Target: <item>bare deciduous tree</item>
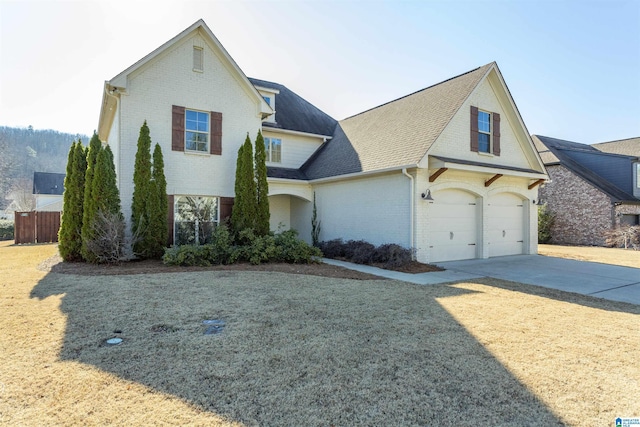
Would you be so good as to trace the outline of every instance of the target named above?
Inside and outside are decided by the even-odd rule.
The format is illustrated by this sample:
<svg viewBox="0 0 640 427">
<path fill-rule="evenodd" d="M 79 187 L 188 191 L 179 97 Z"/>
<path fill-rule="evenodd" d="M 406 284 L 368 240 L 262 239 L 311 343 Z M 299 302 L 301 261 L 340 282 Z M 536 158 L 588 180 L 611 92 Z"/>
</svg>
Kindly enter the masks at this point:
<svg viewBox="0 0 640 427">
<path fill-rule="evenodd" d="M 634 226 L 624 225 L 605 233 L 606 245 L 610 247 L 616 247 L 620 248 L 640 250 L 640 226 Z"/>
<path fill-rule="evenodd" d="M 22 178 L 14 181 L 10 189 L 9 197 L 12 201 L 8 208 L 11 210 L 23 212 L 35 210 L 36 204 L 36 200 L 33 194 L 33 184 L 31 179 Z"/>
</svg>

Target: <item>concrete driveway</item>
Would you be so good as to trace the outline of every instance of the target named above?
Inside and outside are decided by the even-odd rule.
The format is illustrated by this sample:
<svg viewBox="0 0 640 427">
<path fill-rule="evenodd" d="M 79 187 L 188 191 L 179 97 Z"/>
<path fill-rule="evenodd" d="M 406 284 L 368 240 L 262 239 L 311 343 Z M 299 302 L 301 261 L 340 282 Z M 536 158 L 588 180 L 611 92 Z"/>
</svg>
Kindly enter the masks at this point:
<svg viewBox="0 0 640 427">
<path fill-rule="evenodd" d="M 536 255 L 519 255 L 513 256 L 436 263 L 447 270 L 473 275 L 490 277 L 535 285 L 617 301 L 627 302 L 640 305 L 640 268 L 633 268 L 582 261 Z"/>
</svg>

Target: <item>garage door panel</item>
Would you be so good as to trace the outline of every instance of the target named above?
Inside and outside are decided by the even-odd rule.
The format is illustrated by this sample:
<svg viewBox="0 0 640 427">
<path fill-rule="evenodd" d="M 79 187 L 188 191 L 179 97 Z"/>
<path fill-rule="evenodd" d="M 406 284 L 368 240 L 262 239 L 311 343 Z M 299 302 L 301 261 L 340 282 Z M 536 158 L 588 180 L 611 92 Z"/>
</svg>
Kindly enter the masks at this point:
<svg viewBox="0 0 640 427">
<path fill-rule="evenodd" d="M 434 193 L 434 201 L 429 208 L 429 225 L 430 231 L 429 244 L 432 262 L 451 260 L 470 259 L 476 257 L 478 211 L 475 196 L 460 190 L 446 190 Z"/>
<path fill-rule="evenodd" d="M 524 242 L 525 220 L 524 203 L 519 197 L 512 194 L 504 193 L 491 197 L 488 202 L 488 232 L 487 234 L 490 257 L 520 254 L 524 253 Z"/>
</svg>

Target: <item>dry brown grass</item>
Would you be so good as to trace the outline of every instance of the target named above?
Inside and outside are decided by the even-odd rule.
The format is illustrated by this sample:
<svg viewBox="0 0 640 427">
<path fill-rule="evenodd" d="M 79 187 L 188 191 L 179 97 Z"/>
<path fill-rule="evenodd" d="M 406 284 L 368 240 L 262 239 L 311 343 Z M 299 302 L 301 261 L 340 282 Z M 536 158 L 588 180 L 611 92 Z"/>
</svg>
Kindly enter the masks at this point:
<svg viewBox="0 0 640 427">
<path fill-rule="evenodd" d="M 639 347 L 640 307 L 490 279 L 452 285 L 418 286 L 395 281 L 338 279 L 270 272 L 216 271 L 108 276 L 83 276 L 40 272 L 34 267 L 55 252 L 55 245 L 12 247 L 0 243 L 0 324 L 4 325 L 0 341 L 0 422 L 12 425 L 199 425 L 558 425 L 611 425 L 615 416 L 637 415 L 640 378 L 637 357 Z M 222 335 L 203 335 L 202 319 L 222 318 L 228 323 Z M 102 341 L 116 335 L 126 340 L 120 346 L 104 347 Z"/>
<path fill-rule="evenodd" d="M 538 249 L 540 255 L 602 263 L 629 267 L 640 268 L 640 251 L 628 250 L 616 248 L 593 247 L 585 246 L 540 245 L 539 244 Z"/>
</svg>

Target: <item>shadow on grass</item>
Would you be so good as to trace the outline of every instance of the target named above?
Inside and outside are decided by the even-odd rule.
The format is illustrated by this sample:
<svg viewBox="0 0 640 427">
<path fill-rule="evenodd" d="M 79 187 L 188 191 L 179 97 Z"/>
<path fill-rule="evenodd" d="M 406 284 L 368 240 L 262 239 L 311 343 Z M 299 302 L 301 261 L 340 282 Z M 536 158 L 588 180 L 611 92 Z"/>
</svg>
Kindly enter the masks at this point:
<svg viewBox="0 0 640 427">
<path fill-rule="evenodd" d="M 562 425 L 561 421 L 437 303 L 436 298 L 453 297 L 471 292 L 449 286 L 421 287 L 392 281 L 361 281 L 259 272 L 220 271 L 120 276 L 81 276 L 48 273 L 34 288 L 30 296 L 41 299 L 64 293 L 61 308 L 68 318 L 60 359 L 85 363 L 168 394 L 174 395 L 203 409 L 251 425 Z M 223 319 L 227 325 L 219 335 L 203 335 L 205 319 Z M 123 343 L 117 346 L 104 346 L 104 339 L 122 337 Z"/>
</svg>

